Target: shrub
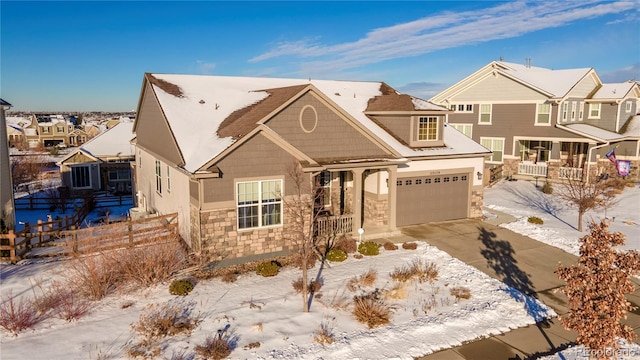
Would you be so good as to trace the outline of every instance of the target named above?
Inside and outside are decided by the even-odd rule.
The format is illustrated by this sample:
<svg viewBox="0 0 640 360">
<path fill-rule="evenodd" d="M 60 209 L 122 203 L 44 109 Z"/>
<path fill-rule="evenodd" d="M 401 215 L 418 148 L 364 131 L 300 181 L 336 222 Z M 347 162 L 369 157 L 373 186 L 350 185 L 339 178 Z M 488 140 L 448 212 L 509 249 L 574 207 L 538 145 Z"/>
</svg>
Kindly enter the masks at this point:
<svg viewBox="0 0 640 360">
<path fill-rule="evenodd" d="M 225 282 L 226 283 L 234 283 L 237 279 L 238 274 L 234 271 L 226 271 L 228 272 L 224 272 L 221 276 L 221 281 Z"/>
<path fill-rule="evenodd" d="M 195 352 L 199 355 L 206 359 L 212 359 L 217 360 L 227 358 L 231 353 L 231 345 L 228 339 L 225 338 L 220 334 L 212 336 L 208 336 L 204 344 L 195 346 Z"/>
<path fill-rule="evenodd" d="M 533 224 L 537 224 L 540 225 L 544 223 L 544 221 L 540 218 L 535 216 L 531 216 L 528 218 L 528 222 Z"/>
<path fill-rule="evenodd" d="M 329 251 L 326 255 L 326 259 L 333 262 L 341 262 L 346 260 L 348 256 L 346 252 L 344 250 L 335 248 Z"/>
<path fill-rule="evenodd" d="M 405 282 L 415 278 L 421 283 L 425 281 L 434 282 L 438 276 L 437 266 L 432 263 L 425 263 L 420 259 L 416 259 L 409 265 L 404 265 L 400 268 L 396 268 L 390 274 L 391 279 L 401 282 Z"/>
<path fill-rule="evenodd" d="M 408 296 L 408 292 L 407 285 L 404 283 L 399 283 L 395 285 L 389 290 L 385 291 L 385 298 L 388 299 L 397 300 L 406 299 Z"/>
<path fill-rule="evenodd" d="M 364 256 L 361 254 L 354 254 L 353 256 L 354 258 L 359 260 L 363 258 Z"/>
<path fill-rule="evenodd" d="M 320 280 L 313 280 L 309 282 L 308 283 L 308 291 L 313 292 L 317 292 L 321 289 L 322 285 L 322 279 L 318 279 Z M 303 277 L 299 277 L 298 279 L 292 282 L 292 286 L 297 293 L 301 293 L 303 289 L 302 278 Z"/>
<path fill-rule="evenodd" d="M 153 285 L 169 280 L 177 271 L 183 269 L 186 264 L 186 254 L 184 249 L 177 239 L 173 239 L 167 242 L 115 252 L 108 253 L 112 256 L 119 256 L 114 261 L 119 263 L 125 276 L 126 280 L 138 285 L 147 287 Z"/>
<path fill-rule="evenodd" d="M 124 275 L 117 261 L 115 256 L 106 256 L 102 254 L 88 255 L 80 257 L 76 257 L 67 262 L 67 267 L 63 273 L 68 287 L 73 288 L 83 296 L 90 300 L 99 300 L 106 296 L 124 281 Z"/>
<path fill-rule="evenodd" d="M 379 251 L 380 245 L 376 243 L 369 241 L 361 243 L 358 246 L 358 252 L 363 255 L 368 256 L 374 256 L 379 255 Z"/>
<path fill-rule="evenodd" d="M 467 299 L 471 298 L 471 290 L 467 288 L 463 287 L 454 287 L 450 289 L 450 294 L 456 298 L 456 302 L 457 302 L 461 299 Z"/>
<path fill-rule="evenodd" d="M 552 194 L 553 192 L 553 188 L 550 182 L 547 180 L 543 186 L 541 190 L 543 193 L 548 194 Z"/>
<path fill-rule="evenodd" d="M 625 183 L 625 187 L 633 188 L 635 187 L 635 183 L 634 183 L 630 181 L 629 181 Z"/>
<path fill-rule="evenodd" d="M 190 279 L 180 279 L 179 280 L 175 280 L 170 284 L 169 289 L 170 294 L 175 295 L 185 296 L 187 295 L 193 290 L 194 286 Z"/>
<path fill-rule="evenodd" d="M 291 255 L 291 261 L 292 265 L 293 265 L 299 269 L 302 269 L 302 255 L 298 253 Z M 307 254 L 307 260 L 306 265 L 307 269 L 311 269 L 315 266 L 316 258 L 315 253 L 311 252 Z"/>
<path fill-rule="evenodd" d="M 279 266 L 277 262 L 273 261 L 268 261 L 260 263 L 256 267 L 256 273 L 261 276 L 268 277 L 277 275 L 279 270 Z"/>
<path fill-rule="evenodd" d="M 13 296 L 9 294 L 8 298 L 4 299 L 0 305 L 0 326 L 15 335 L 24 330 L 32 327 L 42 319 L 41 313 L 37 309 L 33 302 L 29 298 L 23 297 L 18 300 Z"/>
<path fill-rule="evenodd" d="M 404 243 L 402 244 L 402 248 L 408 250 L 416 250 L 417 248 L 417 243 L 411 242 L 409 243 Z"/>
<path fill-rule="evenodd" d="M 334 244 L 333 249 L 338 249 L 343 251 L 348 254 L 355 253 L 357 249 L 356 243 L 356 239 L 345 237 L 347 236 L 343 236 Z"/>
<path fill-rule="evenodd" d="M 357 289 L 361 287 L 372 286 L 377 278 L 377 271 L 373 269 L 369 269 L 369 270 L 360 276 L 356 276 L 350 279 L 347 283 L 347 289 L 353 292 L 357 290 Z"/>
<path fill-rule="evenodd" d="M 334 338 L 333 329 L 329 323 L 325 321 L 323 321 L 320 326 L 315 332 L 314 341 L 322 345 L 328 344 L 332 344 L 334 342 Z"/>
<path fill-rule="evenodd" d="M 378 291 L 372 293 L 354 297 L 353 304 L 354 305 L 353 312 L 354 316 L 359 322 L 367 324 L 370 329 L 379 326 L 387 324 L 390 322 L 391 314 L 391 309 L 378 295 Z"/>
<path fill-rule="evenodd" d="M 398 246 L 390 242 L 386 242 L 383 244 L 383 248 L 386 250 L 397 250 L 398 248 Z"/>
<path fill-rule="evenodd" d="M 167 303 L 163 304 L 152 304 L 146 307 L 140 316 L 138 322 L 131 325 L 132 330 L 142 335 L 147 339 L 156 339 L 181 333 L 190 333 L 199 323 L 199 319 L 191 316 L 191 307 L 180 304 L 172 304 Z"/>
</svg>

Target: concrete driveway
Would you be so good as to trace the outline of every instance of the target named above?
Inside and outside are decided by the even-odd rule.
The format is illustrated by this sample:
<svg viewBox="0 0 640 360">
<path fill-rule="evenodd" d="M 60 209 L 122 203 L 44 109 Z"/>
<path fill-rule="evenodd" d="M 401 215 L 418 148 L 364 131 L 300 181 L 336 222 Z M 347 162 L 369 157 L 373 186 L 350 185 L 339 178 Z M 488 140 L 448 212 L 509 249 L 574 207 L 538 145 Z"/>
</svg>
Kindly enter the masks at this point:
<svg viewBox="0 0 640 360">
<path fill-rule="evenodd" d="M 468 219 L 405 227 L 401 229 L 403 236 L 397 241 L 421 240 L 440 249 L 495 278 L 545 303 L 561 315 L 567 312 L 567 299 L 560 290 L 565 285 L 554 273 L 560 263 L 570 265 L 577 262 L 577 257 L 555 247 L 545 244 L 490 223 L 479 220 Z M 426 360 L 449 359 L 515 359 L 532 358 L 564 348 L 575 341 L 576 333 L 565 330 L 556 318 L 545 323 L 514 330 L 504 334 L 472 342 L 458 347 L 420 358 Z M 640 310 L 634 310 L 624 322 L 632 327 L 636 333 L 640 334 Z M 628 299 L 636 306 L 640 304 L 640 281 L 634 280 L 636 291 L 632 294 L 628 295 Z"/>
</svg>

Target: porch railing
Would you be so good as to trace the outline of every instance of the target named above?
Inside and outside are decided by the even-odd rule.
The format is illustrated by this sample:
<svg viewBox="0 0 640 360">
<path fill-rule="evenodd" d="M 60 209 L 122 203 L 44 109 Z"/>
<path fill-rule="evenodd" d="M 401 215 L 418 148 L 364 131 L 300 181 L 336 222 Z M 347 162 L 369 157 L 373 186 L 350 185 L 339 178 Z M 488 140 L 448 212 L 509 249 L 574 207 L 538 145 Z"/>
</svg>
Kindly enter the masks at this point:
<svg viewBox="0 0 640 360">
<path fill-rule="evenodd" d="M 337 235 L 351 233 L 353 230 L 353 220 L 352 215 L 339 215 L 337 216 L 331 216 L 321 217 L 316 219 L 315 228 L 315 232 L 318 236 L 333 235 Z"/>
<path fill-rule="evenodd" d="M 548 168 L 546 163 L 538 163 L 536 164 L 532 163 L 520 162 L 518 168 L 518 174 L 523 175 L 537 176 L 546 177 L 548 173 Z"/>
<path fill-rule="evenodd" d="M 566 179 L 578 179 L 576 180 L 582 179 L 583 172 L 582 168 L 560 167 L 559 172 L 559 178 Z"/>
</svg>

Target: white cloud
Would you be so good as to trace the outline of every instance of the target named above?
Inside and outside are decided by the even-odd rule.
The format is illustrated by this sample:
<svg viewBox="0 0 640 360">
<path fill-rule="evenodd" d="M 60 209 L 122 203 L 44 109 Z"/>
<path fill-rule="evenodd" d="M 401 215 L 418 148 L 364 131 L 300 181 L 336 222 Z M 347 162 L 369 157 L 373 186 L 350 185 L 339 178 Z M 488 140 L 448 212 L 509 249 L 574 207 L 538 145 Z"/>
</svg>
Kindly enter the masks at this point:
<svg viewBox="0 0 640 360">
<path fill-rule="evenodd" d="M 635 9 L 637 4 L 630 1 L 604 2 L 597 0 L 585 1 L 535 2 L 518 1 L 505 3 L 491 8 L 462 12 L 447 12 L 409 22 L 372 30 L 364 37 L 356 41 L 330 45 L 321 43 L 320 39 L 307 39 L 281 43 L 274 49 L 250 59 L 251 63 L 284 56 L 310 59 L 301 65 L 303 71 L 337 71 L 396 58 L 420 55 L 444 49 L 485 42 L 498 39 L 511 38 L 539 30 L 559 27 L 582 20 L 595 18 L 606 15 L 616 14 Z"/>
<path fill-rule="evenodd" d="M 211 63 L 199 60 L 196 61 L 196 62 L 199 72 L 206 75 L 211 73 L 211 69 L 212 70 L 216 67 L 216 63 Z"/>
<path fill-rule="evenodd" d="M 629 80 L 640 80 L 640 62 L 629 66 L 609 71 L 605 71 L 599 74 L 602 81 L 606 83 L 618 83 L 623 82 Z"/>
</svg>

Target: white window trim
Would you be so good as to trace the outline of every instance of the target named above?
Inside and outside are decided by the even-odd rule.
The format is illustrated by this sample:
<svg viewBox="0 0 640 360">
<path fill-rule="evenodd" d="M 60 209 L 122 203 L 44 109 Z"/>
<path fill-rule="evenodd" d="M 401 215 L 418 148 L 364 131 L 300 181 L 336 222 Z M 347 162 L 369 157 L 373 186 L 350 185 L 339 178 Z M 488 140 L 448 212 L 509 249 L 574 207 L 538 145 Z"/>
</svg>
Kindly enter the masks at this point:
<svg viewBox="0 0 640 360">
<path fill-rule="evenodd" d="M 478 124 L 481 125 L 491 125 L 492 123 L 492 104 L 488 104 L 484 103 L 486 104 L 479 104 Z M 487 113 L 483 113 L 482 111 L 482 107 L 483 105 L 487 105 L 489 106 L 489 110 L 488 115 L 489 113 L 489 121 L 487 122 L 482 122 L 482 115 Z"/>
<path fill-rule="evenodd" d="M 156 189 L 156 193 L 160 195 L 162 195 L 162 165 L 160 161 L 159 160 L 155 160 L 155 169 Z"/>
<path fill-rule="evenodd" d="M 440 124 L 440 118 L 437 116 L 419 116 L 418 119 L 417 124 L 417 128 L 416 141 L 423 142 L 427 142 L 438 141 L 440 137 L 440 130 L 439 132 Z M 431 139 L 420 139 L 420 124 L 422 119 L 426 119 L 427 121 L 427 136 L 428 134 L 428 126 L 429 122 L 434 121 L 435 121 L 436 132 L 435 133 L 435 138 Z"/>
<path fill-rule="evenodd" d="M 473 131 L 473 124 L 469 123 L 448 123 L 448 125 L 452 126 L 452 127 L 466 136 L 467 136 L 472 139 Z M 465 134 L 465 129 L 468 128 L 469 130 L 469 135 Z"/>
<path fill-rule="evenodd" d="M 504 162 L 505 154 L 504 147 L 505 149 L 505 138 L 503 137 L 480 137 L 479 142 L 482 145 L 483 140 L 490 140 L 491 142 L 491 147 L 487 149 L 493 152 L 494 151 L 494 147 L 493 145 L 494 141 L 502 141 L 502 150 L 501 148 L 502 156 L 502 160 L 500 161 L 496 161 L 492 160 L 494 154 L 490 155 L 489 154 L 489 159 L 485 162 L 489 163 L 500 164 Z"/>
<path fill-rule="evenodd" d="M 91 168 L 92 164 L 88 164 L 84 165 L 77 165 L 71 166 L 71 187 L 74 189 L 91 189 L 92 187 L 92 177 Z M 87 168 L 88 170 L 87 175 L 88 173 L 88 186 L 78 187 L 74 186 L 74 169 L 76 169 L 77 168 Z"/>
<path fill-rule="evenodd" d="M 579 102 L 579 121 L 582 121 L 584 118 L 584 102 L 580 101 L 582 102 Z"/>
<path fill-rule="evenodd" d="M 588 119 L 600 119 L 601 115 L 602 108 L 601 103 L 590 103 L 589 106 L 589 112 Z M 598 111 L 597 115 L 592 115 L 592 110 L 596 110 L 595 109 L 594 105 L 597 105 L 597 109 Z"/>
<path fill-rule="evenodd" d="M 453 111 L 455 111 L 457 113 L 473 113 L 474 105 L 475 104 L 470 104 L 462 103 L 464 104 L 457 103 L 455 104 L 451 104 L 450 106 L 450 110 L 452 106 L 454 107 Z M 463 107 L 463 110 L 458 110 L 459 105 Z M 469 108 L 470 106 L 470 110 Z"/>
<path fill-rule="evenodd" d="M 170 166 L 168 165 L 166 165 L 166 169 L 167 183 L 167 192 L 170 193 L 171 191 L 171 185 L 170 170 Z"/>
<path fill-rule="evenodd" d="M 551 117 L 552 111 L 551 104 L 545 103 L 539 103 L 541 104 L 536 104 L 536 108 L 535 121 L 534 125 L 537 126 L 551 126 Z M 548 121 L 547 123 L 539 122 L 539 115 L 544 114 L 539 112 L 540 108 L 540 105 L 548 105 L 549 107 L 549 112 L 545 114 L 549 115 L 548 116 Z"/>
<path fill-rule="evenodd" d="M 571 104 L 570 110 L 570 120 L 571 122 L 575 122 L 576 120 L 577 102 L 573 101 Z"/>
<path fill-rule="evenodd" d="M 322 188 L 322 191 L 326 194 L 327 190 L 329 195 L 328 197 L 328 203 L 324 203 L 324 197 L 323 199 L 324 207 L 330 207 L 332 204 L 331 192 L 332 182 L 332 173 L 329 171 L 325 170 L 318 174 L 318 180 L 319 182 L 318 187 Z M 322 177 L 321 179 L 322 174 L 328 174 L 328 181 L 326 185 L 321 183 Z"/>
<path fill-rule="evenodd" d="M 625 104 L 625 111 L 626 113 L 631 112 L 632 108 L 632 102 L 630 101 L 626 101 Z"/>
<path fill-rule="evenodd" d="M 237 181 L 234 186 L 236 213 L 236 227 L 239 232 L 246 231 L 251 231 L 259 229 L 282 227 L 284 222 L 284 203 L 282 198 L 284 193 L 283 183 L 283 179 L 263 179 L 265 180 L 243 181 Z M 258 182 L 258 193 L 259 199 L 257 204 L 243 205 L 238 205 L 238 184 L 253 183 Z M 238 209 L 242 207 L 250 207 L 253 206 L 258 206 L 258 226 L 254 227 L 250 227 L 240 228 L 240 218 L 238 214 Z M 261 224 L 263 220 L 262 207 L 265 204 L 280 204 L 280 224 L 265 225 Z M 281 192 L 279 201 L 263 203 L 262 194 L 263 194 L 262 185 L 265 182 L 271 182 L 277 180 L 280 184 L 280 190 Z"/>
</svg>

